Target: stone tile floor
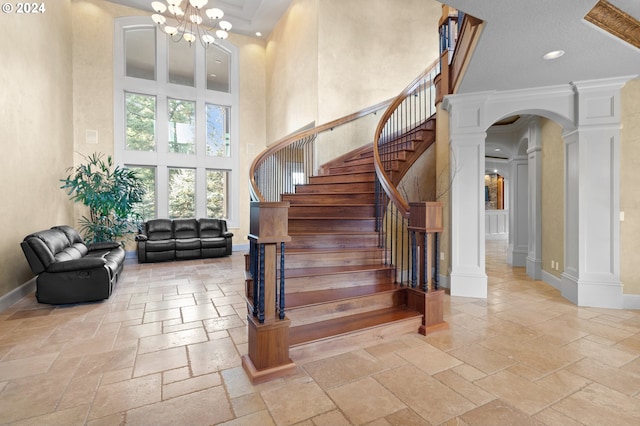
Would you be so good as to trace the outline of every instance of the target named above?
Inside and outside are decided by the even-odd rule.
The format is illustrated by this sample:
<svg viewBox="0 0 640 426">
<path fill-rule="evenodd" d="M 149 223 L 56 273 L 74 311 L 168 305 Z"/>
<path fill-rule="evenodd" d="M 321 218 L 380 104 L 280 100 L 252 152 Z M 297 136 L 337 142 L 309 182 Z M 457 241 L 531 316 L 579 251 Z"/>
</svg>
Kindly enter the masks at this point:
<svg viewBox="0 0 640 426">
<path fill-rule="evenodd" d="M 294 375 L 252 387 L 241 367 L 241 354 L 247 353 L 246 310 L 242 297 L 244 260 L 242 252 L 223 259 L 143 265 L 129 264 L 111 299 L 100 303 L 56 307 L 37 304 L 32 294 L 0 314 L 0 424 L 23 425 L 211 425 L 405 425 L 640 425 L 640 311 L 578 308 L 562 298 L 554 288 L 526 277 L 523 268 L 510 268 L 504 264 L 506 246 L 501 242 L 487 243 L 488 300 L 445 297 L 445 310 L 450 329 L 423 336 L 415 334 L 384 341 L 375 341 L 356 350 L 300 363 Z"/>
</svg>

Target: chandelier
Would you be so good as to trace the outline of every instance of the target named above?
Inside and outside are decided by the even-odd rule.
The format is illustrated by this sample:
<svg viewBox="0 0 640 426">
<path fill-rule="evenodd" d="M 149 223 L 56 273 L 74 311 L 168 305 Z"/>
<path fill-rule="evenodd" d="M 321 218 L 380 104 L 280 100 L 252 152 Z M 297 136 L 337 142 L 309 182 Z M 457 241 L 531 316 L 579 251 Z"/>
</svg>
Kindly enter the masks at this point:
<svg viewBox="0 0 640 426">
<path fill-rule="evenodd" d="M 187 0 L 183 11 L 181 4 L 184 0 L 166 0 L 166 4 L 160 1 L 154 1 L 150 4 L 156 13 L 152 15 L 152 20 L 161 27 L 163 31 L 169 35 L 173 41 L 178 42 L 183 39 L 190 44 L 198 39 L 205 49 L 212 44 L 218 39 L 226 39 L 228 36 L 228 31 L 232 28 L 232 24 L 225 20 L 221 20 L 225 13 L 219 8 L 210 8 L 203 11 L 203 9 L 207 4 L 209 0 Z M 167 10 L 173 17 L 177 21 L 177 25 L 167 25 L 165 16 L 161 15 Z M 204 24 L 206 18 L 211 22 L 208 26 Z"/>
</svg>

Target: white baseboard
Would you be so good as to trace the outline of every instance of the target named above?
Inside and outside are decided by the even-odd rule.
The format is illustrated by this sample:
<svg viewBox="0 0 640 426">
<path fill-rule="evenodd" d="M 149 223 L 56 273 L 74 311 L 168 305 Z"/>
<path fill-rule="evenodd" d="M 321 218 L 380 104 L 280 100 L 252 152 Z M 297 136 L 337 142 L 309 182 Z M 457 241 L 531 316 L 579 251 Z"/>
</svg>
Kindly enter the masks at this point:
<svg viewBox="0 0 640 426">
<path fill-rule="evenodd" d="M 507 233 L 498 233 L 494 234 L 485 234 L 485 240 L 508 240 L 509 234 Z"/>
<path fill-rule="evenodd" d="M 35 291 L 36 287 L 36 279 L 35 277 L 20 286 L 16 288 L 4 295 L 0 297 L 0 312 L 1 312 L 10 307 L 24 297 L 31 293 Z"/>
<path fill-rule="evenodd" d="M 450 289 L 449 277 L 444 275 L 439 275 L 439 288 L 445 288 Z"/>
<path fill-rule="evenodd" d="M 562 283 L 561 278 L 558 277 L 544 270 L 542 270 L 541 275 L 541 280 L 546 283 L 550 285 L 556 289 L 560 291 L 562 290 Z"/>
<path fill-rule="evenodd" d="M 638 294 L 623 294 L 623 308 L 626 309 L 640 310 L 640 295 Z"/>
</svg>

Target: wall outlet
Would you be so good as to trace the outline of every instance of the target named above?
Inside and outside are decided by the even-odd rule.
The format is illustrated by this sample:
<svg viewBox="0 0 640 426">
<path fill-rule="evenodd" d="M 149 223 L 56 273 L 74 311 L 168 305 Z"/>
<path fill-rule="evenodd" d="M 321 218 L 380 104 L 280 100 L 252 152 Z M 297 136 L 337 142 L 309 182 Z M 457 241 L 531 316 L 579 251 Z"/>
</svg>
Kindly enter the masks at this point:
<svg viewBox="0 0 640 426">
<path fill-rule="evenodd" d="M 440 255 L 440 260 L 445 260 L 445 256 L 444 252 L 441 252 Z"/>
<path fill-rule="evenodd" d="M 552 270 L 555 269 L 555 264 L 554 260 L 551 260 L 551 268 Z"/>
</svg>

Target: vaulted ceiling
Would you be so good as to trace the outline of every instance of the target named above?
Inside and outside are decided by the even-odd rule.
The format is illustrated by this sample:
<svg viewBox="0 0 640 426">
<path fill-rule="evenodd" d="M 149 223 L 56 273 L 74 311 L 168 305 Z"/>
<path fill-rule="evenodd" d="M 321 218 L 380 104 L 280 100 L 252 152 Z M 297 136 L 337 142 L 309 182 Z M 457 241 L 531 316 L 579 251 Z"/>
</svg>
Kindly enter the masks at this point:
<svg viewBox="0 0 640 426">
<path fill-rule="evenodd" d="M 585 19 L 592 9 L 605 0 L 446 0 L 446 4 L 484 20 L 484 29 L 466 73 L 459 88 L 459 93 L 466 93 L 490 90 L 503 90 L 558 85 L 572 82 L 640 74 L 640 48 L 621 38 L 621 34 L 617 34 Z M 216 0 L 209 3 L 224 10 L 227 18 L 233 25 L 233 32 L 254 36 L 257 30 L 267 37 L 292 0 Z M 640 0 L 607 0 L 634 20 L 640 20 Z M 151 12 L 150 0 L 109 0 L 115 2 Z M 621 21 L 616 24 L 623 32 L 640 39 L 639 28 L 628 21 Z M 566 53 L 558 59 L 547 61 L 541 57 L 546 53 L 555 50 L 562 50 Z M 398 0 L 398 7 L 402 7 L 402 1 Z"/>
<path fill-rule="evenodd" d="M 263 37 L 267 37 L 290 4 L 292 0 L 210 0 L 207 7 L 217 7 L 221 9 L 225 12 L 225 19 L 229 21 L 233 26 L 233 32 L 255 37 L 255 32 L 261 32 Z M 153 0 L 109 0 L 109 1 L 147 11 L 151 14 L 154 13 L 150 5 Z"/>
</svg>

